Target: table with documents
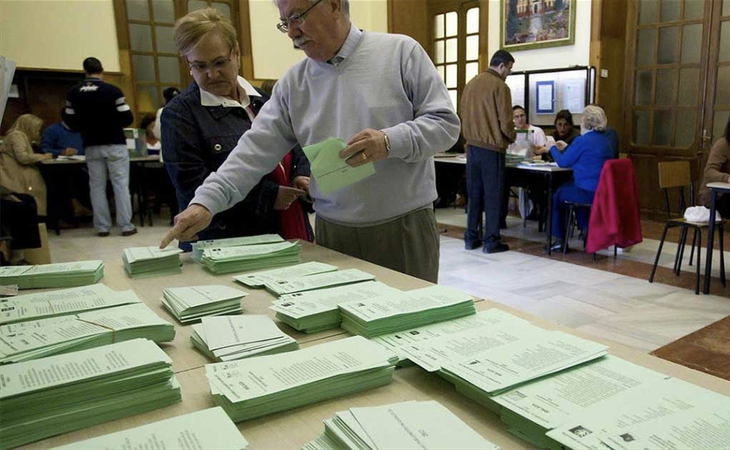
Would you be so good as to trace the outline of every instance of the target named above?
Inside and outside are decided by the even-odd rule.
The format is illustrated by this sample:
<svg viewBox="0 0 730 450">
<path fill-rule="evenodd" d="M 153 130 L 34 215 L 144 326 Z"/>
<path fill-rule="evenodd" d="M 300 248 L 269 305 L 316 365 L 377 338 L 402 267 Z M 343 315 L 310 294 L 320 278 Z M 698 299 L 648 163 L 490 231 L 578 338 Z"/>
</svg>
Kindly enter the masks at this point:
<svg viewBox="0 0 730 450">
<path fill-rule="evenodd" d="M 105 261 L 105 275 L 101 282 L 118 291 L 133 289 L 138 297 L 161 318 L 173 324 L 177 333 L 172 343 L 161 343 L 160 347 L 172 362 L 172 371 L 180 387 L 182 401 L 169 406 L 71 432 L 29 444 L 26 448 L 54 448 L 216 407 L 205 366 L 214 362 L 193 346 L 191 339 L 194 324 L 182 325 L 166 310 L 161 301 L 164 289 L 206 285 L 221 285 L 247 292 L 240 302 L 246 315 L 264 315 L 276 320 L 277 327 L 298 341 L 303 350 L 353 337 L 339 327 L 306 335 L 275 319 L 276 312 L 269 308 L 276 297 L 264 289 L 252 289 L 235 281 L 232 274 L 214 275 L 192 260 L 190 254 L 183 254 L 182 274 L 152 278 L 132 279 L 126 275 L 123 263 L 118 257 Z M 504 421 L 488 407 L 457 391 L 454 383 L 417 365 L 396 368 L 390 384 L 336 398 L 236 423 L 251 449 L 299 449 L 318 438 L 324 431 L 324 423 L 337 415 L 357 408 L 381 406 L 410 401 L 424 402 L 436 401 L 484 438 L 503 449 L 538 448 L 508 431 Z M 511 320 L 520 321 L 520 326 L 540 327 L 549 336 L 557 343 L 567 335 L 576 336 L 607 346 L 611 356 L 660 373 L 663 377 L 673 377 L 724 395 L 730 395 L 730 382 L 697 372 L 638 351 L 591 336 L 484 299 L 478 299 L 473 302 L 479 315 L 494 309 L 492 315 L 515 316 Z M 301 258 L 303 262 L 315 261 L 336 266 L 339 270 L 356 269 L 374 275 L 376 281 L 404 291 L 430 287 L 430 283 L 302 241 Z M 468 379 L 470 375 L 453 364 L 447 368 L 453 373 Z M 473 315 L 457 320 L 467 323 L 478 319 Z M 532 395 L 526 387 L 522 395 Z"/>
</svg>

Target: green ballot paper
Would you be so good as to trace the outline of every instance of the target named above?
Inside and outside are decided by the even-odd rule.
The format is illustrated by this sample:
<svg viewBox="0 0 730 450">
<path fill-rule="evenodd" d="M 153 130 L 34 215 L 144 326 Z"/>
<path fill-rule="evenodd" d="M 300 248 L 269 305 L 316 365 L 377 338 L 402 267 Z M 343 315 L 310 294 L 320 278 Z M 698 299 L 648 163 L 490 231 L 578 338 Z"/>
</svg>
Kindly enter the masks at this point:
<svg viewBox="0 0 730 450">
<path fill-rule="evenodd" d="M 347 164 L 345 160 L 340 157 L 339 153 L 348 146 L 342 139 L 336 138 L 330 138 L 322 142 L 304 147 L 303 150 L 310 163 L 312 175 L 316 181 L 319 189 L 323 194 L 328 194 L 362 180 L 374 174 L 375 170 L 373 163 L 369 163 L 358 167 L 352 167 Z"/>
</svg>

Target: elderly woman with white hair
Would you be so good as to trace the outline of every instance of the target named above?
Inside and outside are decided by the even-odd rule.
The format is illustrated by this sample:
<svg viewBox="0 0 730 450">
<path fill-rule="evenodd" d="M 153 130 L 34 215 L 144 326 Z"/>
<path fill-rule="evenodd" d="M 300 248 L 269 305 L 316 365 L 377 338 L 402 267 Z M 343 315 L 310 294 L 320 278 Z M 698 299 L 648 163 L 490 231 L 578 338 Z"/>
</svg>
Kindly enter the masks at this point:
<svg viewBox="0 0 730 450">
<path fill-rule="evenodd" d="M 613 151 L 605 133 L 607 122 L 605 112 L 599 106 L 587 106 L 584 111 L 581 121 L 581 135 L 569 145 L 563 141 L 549 142 L 548 147 L 543 147 L 535 150 L 536 155 L 549 152 L 560 167 L 569 167 L 573 169 L 573 180 L 561 186 L 553 196 L 552 213 L 552 235 L 556 237 L 556 241 L 552 246 L 553 250 L 559 250 L 563 248 L 563 240 L 565 233 L 565 216 L 566 212 L 565 201 L 591 204 L 593 200 L 603 166 L 606 161 L 613 158 Z"/>
</svg>

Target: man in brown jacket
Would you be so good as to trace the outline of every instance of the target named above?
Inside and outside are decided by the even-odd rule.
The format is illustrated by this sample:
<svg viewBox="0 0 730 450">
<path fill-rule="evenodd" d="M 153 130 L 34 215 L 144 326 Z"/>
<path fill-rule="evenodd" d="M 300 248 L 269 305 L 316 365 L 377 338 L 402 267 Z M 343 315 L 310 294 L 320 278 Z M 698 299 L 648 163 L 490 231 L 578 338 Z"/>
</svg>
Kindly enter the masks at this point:
<svg viewBox="0 0 730 450">
<path fill-rule="evenodd" d="M 461 102 L 462 132 L 467 144 L 467 165 L 466 169 L 468 198 L 468 213 L 467 230 L 465 234 L 465 248 L 469 250 L 477 248 L 483 243 L 484 253 L 497 253 L 509 250 L 508 246 L 501 242 L 500 229 L 500 214 L 505 182 L 505 150 L 516 138 L 515 126 L 513 120 L 510 89 L 504 81 L 511 71 L 515 60 L 510 53 L 504 50 L 499 50 L 492 56 L 489 69 L 471 80 L 464 89 Z M 478 235 L 478 229 L 483 209 L 486 215 L 483 237 Z"/>
</svg>

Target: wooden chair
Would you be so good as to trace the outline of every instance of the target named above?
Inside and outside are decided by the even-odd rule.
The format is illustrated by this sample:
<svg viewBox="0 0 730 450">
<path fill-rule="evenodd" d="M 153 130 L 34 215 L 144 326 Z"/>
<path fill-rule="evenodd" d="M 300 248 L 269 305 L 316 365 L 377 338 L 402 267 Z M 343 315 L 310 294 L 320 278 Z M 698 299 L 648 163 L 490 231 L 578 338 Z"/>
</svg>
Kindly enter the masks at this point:
<svg viewBox="0 0 730 450">
<path fill-rule="evenodd" d="M 653 282 L 657 267 L 668 230 L 677 227 L 681 228 L 679 241 L 673 269 L 676 276 L 680 274 L 683 257 L 689 230 L 693 230 L 692 246 L 689 264 L 692 266 L 695 246 L 697 250 L 696 275 L 696 283 L 695 294 L 699 294 L 700 276 L 700 264 L 702 240 L 702 229 L 707 228 L 709 223 L 690 222 L 684 219 L 684 211 L 688 206 L 685 200 L 685 189 L 689 187 L 690 206 L 694 206 L 694 182 L 691 177 L 690 165 L 689 161 L 678 161 L 674 162 L 659 162 L 659 184 L 663 194 L 668 217 L 662 235 L 660 243 L 650 277 L 649 282 Z M 721 280 L 724 286 L 726 284 L 724 258 L 724 221 L 719 221 L 715 224 L 719 234 L 721 273 Z M 671 188 L 679 191 L 679 218 L 672 218 L 669 194 Z"/>
</svg>

